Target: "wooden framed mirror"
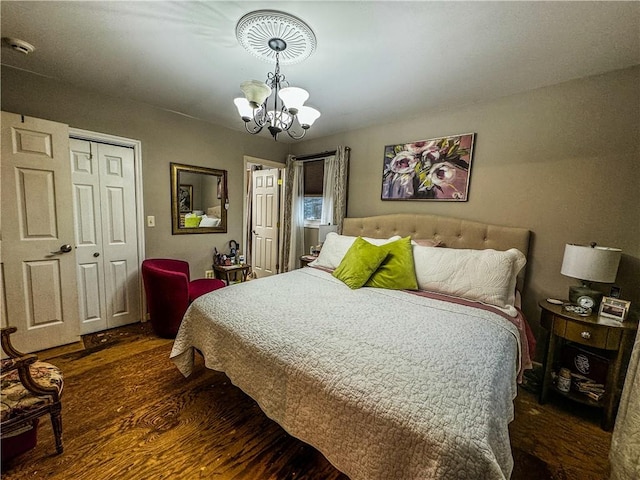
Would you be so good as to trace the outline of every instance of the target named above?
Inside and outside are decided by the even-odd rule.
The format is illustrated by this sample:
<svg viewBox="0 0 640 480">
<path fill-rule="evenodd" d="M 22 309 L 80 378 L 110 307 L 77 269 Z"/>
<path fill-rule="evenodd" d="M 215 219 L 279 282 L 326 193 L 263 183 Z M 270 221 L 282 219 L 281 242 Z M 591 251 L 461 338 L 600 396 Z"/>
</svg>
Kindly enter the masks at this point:
<svg viewBox="0 0 640 480">
<path fill-rule="evenodd" d="M 172 234 L 227 233 L 227 171 L 223 170 L 173 163 L 171 163 L 171 197 L 172 219 Z"/>
</svg>

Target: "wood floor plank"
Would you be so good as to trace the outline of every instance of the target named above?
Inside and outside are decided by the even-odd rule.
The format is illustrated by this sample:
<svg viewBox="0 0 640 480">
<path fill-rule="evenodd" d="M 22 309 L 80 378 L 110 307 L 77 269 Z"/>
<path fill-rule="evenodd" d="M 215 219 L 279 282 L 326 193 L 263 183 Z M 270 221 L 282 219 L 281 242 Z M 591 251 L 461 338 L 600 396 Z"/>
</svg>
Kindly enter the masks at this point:
<svg viewBox="0 0 640 480">
<path fill-rule="evenodd" d="M 155 337 L 146 326 L 129 326 L 105 336 L 85 341 L 85 349 L 64 354 L 49 361 L 62 369 L 65 376 L 65 389 L 63 395 L 64 453 L 56 456 L 50 422 L 45 417 L 40 424 L 37 447 L 2 466 L 4 480 L 40 479 L 63 480 L 73 479 L 88 480 L 114 479 L 135 480 L 159 479 L 282 480 L 348 480 L 314 448 L 290 436 L 278 425 L 265 416 L 254 401 L 233 385 L 224 374 L 206 369 L 199 357 L 193 374 L 185 379 L 169 359 L 172 341 Z M 515 420 L 509 425 L 515 463 L 513 480 L 575 480 L 607 478 L 609 467 L 607 457 L 611 435 L 599 428 L 597 415 L 576 415 L 573 406 L 553 403 L 539 406 L 533 394 L 522 390 L 516 400 Z"/>
</svg>

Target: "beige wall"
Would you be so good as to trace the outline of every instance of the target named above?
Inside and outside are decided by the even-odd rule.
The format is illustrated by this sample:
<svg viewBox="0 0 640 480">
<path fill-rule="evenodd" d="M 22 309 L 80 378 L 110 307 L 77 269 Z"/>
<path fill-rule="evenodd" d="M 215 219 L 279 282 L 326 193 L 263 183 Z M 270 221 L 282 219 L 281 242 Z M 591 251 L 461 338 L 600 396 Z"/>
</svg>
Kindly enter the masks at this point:
<svg viewBox="0 0 640 480">
<path fill-rule="evenodd" d="M 95 94 L 69 85 L 2 66 L 2 110 L 23 114 L 68 124 L 72 127 L 140 140 L 142 144 L 144 215 L 155 215 L 156 228 L 145 227 L 146 256 L 179 258 L 189 261 L 193 278 L 203 277 L 205 269 L 211 269 L 213 247 L 217 247 L 220 251 L 228 251 L 228 240 L 242 241 L 243 191 L 243 156 L 247 155 L 280 162 L 284 162 L 288 148 L 286 144 L 274 142 L 269 136 L 253 136 L 246 133 L 231 130 L 139 103 Z M 174 162 L 227 170 L 229 194 L 228 234 L 171 235 L 170 182 L 170 162 Z"/>
<path fill-rule="evenodd" d="M 569 286 L 576 282 L 559 274 L 565 242 L 584 243 L 592 242 L 624 249 L 618 279 L 623 298 L 640 303 L 640 92 L 640 66 L 599 76 L 582 79 L 488 102 L 433 112 L 401 122 L 364 128 L 329 137 L 292 144 L 296 154 L 308 154 L 334 149 L 338 144 L 352 147 L 351 158 L 348 216 L 362 216 L 399 212 L 440 214 L 491 223 L 527 227 L 533 232 L 524 300 L 525 312 L 538 334 L 538 300 L 549 296 L 565 298 Z M 167 256 L 188 259 L 195 277 L 209 265 L 213 246 L 226 250 L 229 239 L 241 240 L 243 154 L 283 162 L 289 146 L 268 139 L 234 131 L 144 105 L 95 94 L 10 68 L 2 68 L 2 109 L 66 123 L 73 127 L 137 139 L 142 142 L 145 215 L 156 215 L 156 228 L 146 228 L 146 250 L 149 257 Z M 477 133 L 468 203 L 381 201 L 379 196 L 384 145 L 468 132 Z M 228 170 L 230 195 L 229 234 L 171 236 L 169 181 L 169 163 L 173 161 Z"/>
<path fill-rule="evenodd" d="M 587 243 L 594 241 L 601 245 L 622 248 L 623 254 L 617 283 L 621 285 L 623 298 L 640 303 L 640 66 L 599 76 L 582 79 L 488 102 L 429 113 L 400 122 L 361 129 L 330 137 L 295 144 L 292 152 L 300 155 L 324 151 L 343 144 L 352 148 L 349 184 L 348 216 L 364 216 L 399 212 L 439 214 L 497 224 L 525 227 L 533 232 L 524 297 L 525 314 L 538 332 L 538 301 L 549 296 L 565 298 L 574 281 L 559 274 L 565 243 Z M 383 152 L 385 145 L 475 131 L 476 139 L 468 203 L 380 201 Z"/>
</svg>

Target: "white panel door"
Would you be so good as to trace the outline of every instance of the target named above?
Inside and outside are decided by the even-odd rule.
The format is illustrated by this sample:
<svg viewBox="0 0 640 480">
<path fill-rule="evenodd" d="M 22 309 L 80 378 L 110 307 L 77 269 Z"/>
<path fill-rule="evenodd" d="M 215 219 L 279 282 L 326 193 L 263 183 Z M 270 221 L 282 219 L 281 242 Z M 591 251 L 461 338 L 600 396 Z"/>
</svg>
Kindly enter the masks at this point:
<svg viewBox="0 0 640 480">
<path fill-rule="evenodd" d="M 76 283 L 71 177 L 68 158 L 68 125 L 2 112 L 2 217 L 3 221 L 2 242 L 2 270 L 6 304 L 1 310 L 5 317 L 1 323 L 16 326 L 19 330 L 13 337 L 18 349 L 31 352 L 79 341 L 78 301 Z"/>
<path fill-rule="evenodd" d="M 257 278 L 273 275 L 277 272 L 278 250 L 278 177 L 279 169 L 273 169 L 257 170 L 253 171 L 252 228 L 253 236 L 252 269 Z"/>
<path fill-rule="evenodd" d="M 104 257 L 102 253 L 102 231 L 100 191 L 98 157 L 95 147 L 89 141 L 74 139 L 70 139 L 70 152 L 73 186 L 73 190 L 78 292 L 81 328 L 82 334 L 103 330 L 107 328 L 105 287 L 104 286 Z"/>
<path fill-rule="evenodd" d="M 74 206 L 78 263 L 78 276 L 82 330 L 83 334 L 140 321 L 139 288 L 139 266 L 137 244 L 135 189 L 135 174 L 133 149 L 114 145 L 71 139 L 71 152 L 74 188 Z"/>
</svg>

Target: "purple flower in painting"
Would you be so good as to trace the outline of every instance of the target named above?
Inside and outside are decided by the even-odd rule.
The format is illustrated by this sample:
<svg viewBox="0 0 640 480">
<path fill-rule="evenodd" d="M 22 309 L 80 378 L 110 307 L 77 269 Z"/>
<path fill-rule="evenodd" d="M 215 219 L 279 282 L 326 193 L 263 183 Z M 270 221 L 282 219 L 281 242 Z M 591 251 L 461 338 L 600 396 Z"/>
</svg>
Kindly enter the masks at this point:
<svg viewBox="0 0 640 480">
<path fill-rule="evenodd" d="M 415 175 L 415 168 L 418 160 L 414 155 L 407 151 L 400 151 L 390 162 L 388 168 L 388 173 L 385 177 L 383 188 L 383 198 L 409 198 L 413 196 L 414 192 L 413 179 Z"/>
<path fill-rule="evenodd" d="M 413 154 L 407 151 L 404 151 L 397 154 L 391 161 L 389 167 L 392 172 L 397 173 L 413 173 L 415 166 L 418 161 Z"/>
<path fill-rule="evenodd" d="M 431 148 L 435 145 L 435 141 L 420 141 L 412 143 L 405 145 L 405 150 L 410 153 L 416 155 L 420 155 L 426 150 Z"/>
<path fill-rule="evenodd" d="M 423 191 L 430 190 L 434 187 L 442 192 L 443 198 L 454 198 L 459 199 L 464 197 L 462 190 L 466 183 L 466 177 L 468 172 L 449 162 L 440 162 L 429 167 L 423 180 L 418 188 L 419 191 Z"/>
</svg>

